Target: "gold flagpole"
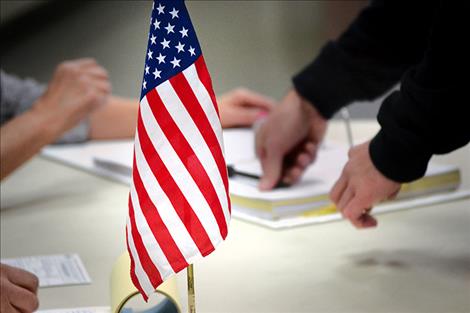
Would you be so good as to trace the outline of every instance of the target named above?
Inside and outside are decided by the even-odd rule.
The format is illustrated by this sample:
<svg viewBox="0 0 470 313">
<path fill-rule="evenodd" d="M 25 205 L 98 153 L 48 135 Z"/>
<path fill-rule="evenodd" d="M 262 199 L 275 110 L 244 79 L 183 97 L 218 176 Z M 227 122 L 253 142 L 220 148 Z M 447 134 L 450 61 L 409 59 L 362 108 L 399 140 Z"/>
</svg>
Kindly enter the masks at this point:
<svg viewBox="0 0 470 313">
<path fill-rule="evenodd" d="M 189 313 L 196 313 L 195 299 L 194 280 L 194 273 L 193 264 L 190 264 L 187 269 L 187 275 L 188 295 L 188 309 Z"/>
</svg>

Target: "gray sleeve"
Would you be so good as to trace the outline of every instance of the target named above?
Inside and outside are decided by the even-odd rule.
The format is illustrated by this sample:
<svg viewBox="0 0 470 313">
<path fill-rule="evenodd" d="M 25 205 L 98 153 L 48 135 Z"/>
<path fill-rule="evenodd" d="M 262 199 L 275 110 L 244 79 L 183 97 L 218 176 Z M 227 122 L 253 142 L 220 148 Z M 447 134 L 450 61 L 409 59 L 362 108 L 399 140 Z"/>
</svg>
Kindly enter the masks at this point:
<svg viewBox="0 0 470 313">
<path fill-rule="evenodd" d="M 2 125 L 11 119 L 21 114 L 30 109 L 35 101 L 43 94 L 46 89 L 46 85 L 38 82 L 32 79 L 21 79 L 13 75 L 8 74 L 1 70 L 0 71 L 0 125 Z M 59 144 L 81 142 L 88 140 L 89 126 L 88 119 L 84 119 L 75 127 L 68 131 L 54 143 Z"/>
</svg>

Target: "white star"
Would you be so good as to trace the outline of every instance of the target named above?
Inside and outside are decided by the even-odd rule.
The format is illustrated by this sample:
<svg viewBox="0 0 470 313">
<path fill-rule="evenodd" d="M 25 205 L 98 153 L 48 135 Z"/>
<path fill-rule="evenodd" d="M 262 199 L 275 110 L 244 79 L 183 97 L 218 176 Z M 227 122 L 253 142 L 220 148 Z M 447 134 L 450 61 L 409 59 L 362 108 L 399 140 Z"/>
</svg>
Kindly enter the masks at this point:
<svg viewBox="0 0 470 313">
<path fill-rule="evenodd" d="M 143 84 L 143 89 L 146 89 L 146 85 L 147 83 L 144 79 L 142 86 Z"/>
<path fill-rule="evenodd" d="M 191 45 L 190 48 L 188 50 L 191 56 L 194 56 L 195 54 L 195 50 Z"/>
<path fill-rule="evenodd" d="M 158 71 L 156 67 L 154 73 L 153 71 L 154 77 L 155 79 L 160 78 L 161 78 L 160 73 L 161 75 L 161 71 Z"/>
<path fill-rule="evenodd" d="M 182 28 L 179 32 L 181 33 L 182 37 L 183 38 L 188 36 L 188 29 L 185 29 L 183 26 Z"/>
<path fill-rule="evenodd" d="M 153 53 L 150 49 L 148 52 L 148 59 L 153 59 L 152 55 Z"/>
<path fill-rule="evenodd" d="M 149 74 L 149 69 L 150 69 L 148 65 L 146 65 L 145 68 L 145 74 Z"/>
<path fill-rule="evenodd" d="M 169 12 L 172 16 L 172 19 L 176 17 L 177 18 L 179 18 L 178 14 L 179 10 L 176 10 L 174 7 L 173 10 Z"/>
<path fill-rule="evenodd" d="M 174 33 L 174 28 L 175 26 L 170 24 L 169 22 L 168 25 L 164 28 L 167 30 L 167 34 L 172 33 Z"/>
<path fill-rule="evenodd" d="M 164 10 L 165 6 L 162 6 L 159 2 L 159 5 L 157 9 L 158 11 L 158 15 L 163 14 L 164 14 Z"/>
<path fill-rule="evenodd" d="M 165 39 L 161 42 L 159 43 L 161 43 L 163 47 L 162 49 L 169 48 L 170 48 L 169 44 L 170 42 L 171 41 L 167 40 L 164 38 Z"/>
<path fill-rule="evenodd" d="M 181 67 L 180 66 L 179 62 L 180 64 L 181 59 L 176 59 L 176 57 L 173 57 L 175 58 L 171 61 L 169 62 L 173 64 L 173 68 L 177 67 Z"/>
<path fill-rule="evenodd" d="M 153 24 L 156 31 L 156 29 L 160 29 L 160 20 L 159 22 L 156 18 Z"/>
<path fill-rule="evenodd" d="M 166 56 L 161 54 L 160 52 L 159 55 L 156 59 L 158 60 L 158 64 L 165 63 L 165 60 Z"/>
<path fill-rule="evenodd" d="M 152 45 L 155 44 L 156 44 L 156 35 L 155 37 L 152 33 L 152 37 L 151 35 L 150 40 Z"/>
<path fill-rule="evenodd" d="M 179 44 L 174 47 L 179 51 L 176 52 L 180 53 L 178 52 L 184 52 L 184 44 L 182 44 L 179 42 L 177 43 Z"/>
</svg>

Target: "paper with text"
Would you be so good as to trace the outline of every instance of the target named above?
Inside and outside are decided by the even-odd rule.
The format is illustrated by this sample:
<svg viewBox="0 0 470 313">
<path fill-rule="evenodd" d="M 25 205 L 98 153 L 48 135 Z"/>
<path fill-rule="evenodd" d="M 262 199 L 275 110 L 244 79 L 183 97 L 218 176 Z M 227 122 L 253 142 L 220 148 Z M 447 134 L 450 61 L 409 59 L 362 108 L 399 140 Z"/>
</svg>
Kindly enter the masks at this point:
<svg viewBox="0 0 470 313">
<path fill-rule="evenodd" d="M 20 268 L 35 274 L 38 278 L 40 287 L 46 287 L 70 285 L 89 284 L 91 280 L 88 273 L 85 268 L 83 263 L 78 254 L 62 254 L 58 255 L 34 256 L 16 258 L 2 259 L 1 262 L 8 265 Z"/>
</svg>

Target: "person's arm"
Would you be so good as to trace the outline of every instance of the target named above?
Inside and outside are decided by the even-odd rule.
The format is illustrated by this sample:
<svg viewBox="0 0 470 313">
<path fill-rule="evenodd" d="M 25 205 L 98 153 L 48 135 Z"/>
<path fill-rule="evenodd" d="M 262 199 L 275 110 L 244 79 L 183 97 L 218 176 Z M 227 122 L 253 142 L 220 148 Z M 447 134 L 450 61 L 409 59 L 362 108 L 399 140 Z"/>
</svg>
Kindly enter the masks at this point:
<svg viewBox="0 0 470 313">
<path fill-rule="evenodd" d="M 433 5 L 420 2 L 408 2 L 376 0 L 363 10 L 338 40 L 327 43 L 313 62 L 293 78 L 294 87 L 298 94 L 317 108 L 321 115 L 328 119 L 342 107 L 355 100 L 370 100 L 380 96 L 397 84 L 406 69 L 420 60 L 426 48 L 427 38 L 433 16 Z"/>
<path fill-rule="evenodd" d="M 470 69 L 468 58 L 470 51 L 462 40 L 468 36 L 464 13 L 468 11 L 463 3 L 444 3 L 436 7 L 439 13 L 434 24 L 427 51 L 421 62 L 407 71 L 401 83 L 401 89 L 388 97 L 382 105 L 378 118 L 381 129 L 372 141 L 353 148 L 349 154 L 349 160 L 331 193 L 331 197 L 346 218 L 359 228 L 375 226 L 377 222 L 369 213 L 370 208 L 377 203 L 393 197 L 397 194 L 401 183 L 418 179 L 424 175 L 429 161 L 433 154 L 447 153 L 467 144 L 470 140 L 470 128 L 468 122 L 468 103 L 467 89 L 470 81 L 467 76 Z"/>
<path fill-rule="evenodd" d="M 399 91 L 395 92 L 385 99 L 379 111 L 378 118 L 381 129 L 371 142 L 370 149 L 370 156 L 376 168 L 387 177 L 398 182 L 407 182 L 415 180 L 424 175 L 428 162 L 433 154 L 441 154 L 450 152 L 468 143 L 470 139 L 468 92 L 470 64 L 469 58 L 470 50 L 463 39 L 468 37 L 468 27 L 463 12 L 468 11 L 468 5 L 460 4 L 448 4 L 444 2 L 435 8 L 440 12 L 436 18 L 429 41 L 429 46 L 421 62 L 411 68 L 404 74 Z"/>
<path fill-rule="evenodd" d="M 28 111 L 11 120 L 0 128 L 0 158 L 1 162 L 0 171 L 0 179 L 3 179 L 37 153 L 44 146 L 53 142 L 58 136 L 58 132 L 54 126 L 54 120 L 52 120 L 46 115 L 37 114 L 32 111 Z"/>
<path fill-rule="evenodd" d="M 278 107 L 259 130 L 256 138 L 258 155 L 263 169 L 263 177 L 260 183 L 260 189 L 271 189 L 280 180 L 289 183 L 297 182 L 308 165 L 315 160 L 315 156 L 325 133 L 327 122 L 340 108 L 355 100 L 373 99 L 383 94 L 397 83 L 406 69 L 413 64 L 418 62 L 426 47 L 426 38 L 431 24 L 433 7 L 422 3 L 376 0 L 363 11 L 339 39 L 328 43 L 313 62 L 293 78 L 294 87 L 289 92 Z"/>
<path fill-rule="evenodd" d="M 125 138 L 130 138 L 134 136 L 136 125 L 138 110 L 138 100 L 134 99 L 129 99 L 116 96 L 110 96 L 105 104 L 94 111 L 89 118 L 89 131 L 88 138 L 94 140 L 118 139 Z"/>
<path fill-rule="evenodd" d="M 89 120 L 89 139 L 101 140 L 112 139 L 129 138 L 134 136 L 138 111 L 138 101 L 111 95 L 106 103 L 91 114 Z M 218 101 L 221 123 L 223 128 L 251 126 L 258 119 L 268 114 L 275 107 L 275 101 L 265 96 L 244 88 L 238 88 L 221 95 Z"/>
<path fill-rule="evenodd" d="M 0 179 L 4 178 L 37 153 L 44 145 L 54 142 L 64 133 L 76 125 L 104 102 L 110 91 L 110 87 L 106 71 L 93 60 L 87 59 L 65 62 L 59 65 L 46 91 L 33 105 L 31 109 L 20 115 L 11 119 L 0 127 Z"/>
</svg>

